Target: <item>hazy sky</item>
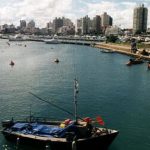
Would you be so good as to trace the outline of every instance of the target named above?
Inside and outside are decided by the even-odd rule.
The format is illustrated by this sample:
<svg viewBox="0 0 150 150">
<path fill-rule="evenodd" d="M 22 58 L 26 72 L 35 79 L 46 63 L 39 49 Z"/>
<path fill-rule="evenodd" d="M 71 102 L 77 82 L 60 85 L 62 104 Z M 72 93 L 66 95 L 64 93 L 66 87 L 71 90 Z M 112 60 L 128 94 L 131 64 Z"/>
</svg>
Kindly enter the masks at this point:
<svg viewBox="0 0 150 150">
<path fill-rule="evenodd" d="M 14 23 L 15 25 L 19 25 L 19 20 L 24 19 L 28 21 L 32 19 L 36 20 L 36 25 L 41 27 L 45 27 L 47 22 L 58 16 L 62 17 L 63 16 L 67 17 L 71 19 L 75 22 L 76 19 L 82 17 L 88 14 L 90 18 L 96 15 L 100 15 L 104 12 L 106 12 L 111 16 L 113 17 L 114 21 L 113 20 L 114 25 L 117 25 L 123 27 L 132 28 L 133 20 L 133 8 L 142 3 L 144 3 L 146 7 L 147 7 L 149 11 L 148 20 L 148 27 L 150 27 L 150 0 L 123 0 L 125 1 L 119 0 L 0 0 L 0 24 L 9 23 L 7 24 Z"/>
</svg>

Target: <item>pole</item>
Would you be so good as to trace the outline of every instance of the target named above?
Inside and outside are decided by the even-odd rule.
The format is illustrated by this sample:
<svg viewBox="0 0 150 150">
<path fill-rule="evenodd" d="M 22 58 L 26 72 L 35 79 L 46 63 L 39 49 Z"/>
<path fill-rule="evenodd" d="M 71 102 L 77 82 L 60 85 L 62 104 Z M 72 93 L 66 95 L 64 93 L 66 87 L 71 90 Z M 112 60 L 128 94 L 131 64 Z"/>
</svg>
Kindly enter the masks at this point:
<svg viewBox="0 0 150 150">
<path fill-rule="evenodd" d="M 75 107 L 74 110 L 75 120 L 77 123 L 77 95 L 79 91 L 78 88 L 78 82 L 76 78 L 74 80 L 74 103 Z"/>
</svg>

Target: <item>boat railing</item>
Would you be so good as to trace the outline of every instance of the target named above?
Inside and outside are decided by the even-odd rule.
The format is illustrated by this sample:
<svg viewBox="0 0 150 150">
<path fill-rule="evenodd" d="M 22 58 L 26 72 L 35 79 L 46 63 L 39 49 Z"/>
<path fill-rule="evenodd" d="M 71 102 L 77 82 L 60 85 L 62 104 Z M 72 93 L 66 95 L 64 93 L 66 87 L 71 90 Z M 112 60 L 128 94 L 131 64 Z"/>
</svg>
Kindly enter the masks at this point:
<svg viewBox="0 0 150 150">
<path fill-rule="evenodd" d="M 55 121 L 56 117 L 54 120 L 54 118 L 42 117 L 29 116 L 25 118 L 26 123 L 27 122 L 32 122 L 30 123 L 34 122 L 41 123 L 54 124 L 59 124 L 62 122 L 60 121 Z"/>
</svg>

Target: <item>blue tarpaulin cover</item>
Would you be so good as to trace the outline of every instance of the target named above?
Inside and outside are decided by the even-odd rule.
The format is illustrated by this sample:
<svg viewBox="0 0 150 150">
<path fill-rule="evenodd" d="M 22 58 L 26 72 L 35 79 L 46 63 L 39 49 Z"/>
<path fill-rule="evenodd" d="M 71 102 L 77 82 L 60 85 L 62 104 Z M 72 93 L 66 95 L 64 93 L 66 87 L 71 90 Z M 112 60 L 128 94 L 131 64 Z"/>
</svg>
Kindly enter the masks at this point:
<svg viewBox="0 0 150 150">
<path fill-rule="evenodd" d="M 75 134 L 77 130 L 75 126 L 74 127 L 74 123 L 72 123 L 66 127 L 64 128 L 60 128 L 59 126 L 49 125 L 44 124 L 32 123 L 17 123 L 12 126 L 12 130 L 13 130 L 26 134 L 31 134 L 44 136 L 48 136 L 52 137 L 50 136 L 59 137 L 64 137 L 66 133 L 66 132 L 70 131 L 68 132 L 75 132 Z"/>
</svg>

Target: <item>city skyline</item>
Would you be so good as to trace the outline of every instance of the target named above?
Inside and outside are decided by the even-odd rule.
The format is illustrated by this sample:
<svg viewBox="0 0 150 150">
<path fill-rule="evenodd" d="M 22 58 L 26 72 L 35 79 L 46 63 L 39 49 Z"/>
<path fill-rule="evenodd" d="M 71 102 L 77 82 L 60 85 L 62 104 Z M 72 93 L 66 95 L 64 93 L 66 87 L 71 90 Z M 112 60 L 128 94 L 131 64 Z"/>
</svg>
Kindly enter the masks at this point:
<svg viewBox="0 0 150 150">
<path fill-rule="evenodd" d="M 44 1 L 38 0 L 6 0 L 8 1 L 3 0 L 0 4 L 0 25 L 5 24 L 5 23 L 10 24 L 12 23 L 16 25 L 19 25 L 19 21 L 23 19 L 24 20 L 29 21 L 33 19 L 35 20 L 37 26 L 41 27 L 45 27 L 47 22 L 48 22 L 56 17 L 60 17 L 64 16 L 71 19 L 74 23 L 75 23 L 77 19 L 85 16 L 86 14 L 90 17 L 94 17 L 96 15 L 100 15 L 105 12 L 106 12 L 110 15 L 111 15 L 114 20 L 114 25 L 120 26 L 122 28 L 132 28 L 133 26 L 133 11 L 136 6 L 140 4 L 144 3 L 145 7 L 147 7 L 149 11 L 150 9 L 150 4 L 149 0 L 132 0 L 134 1 L 127 0 L 123 2 L 119 2 L 119 0 L 106 0 L 108 1 L 100 0 L 47 0 L 42 0 Z M 150 14 L 148 14 L 148 29 L 150 26 Z"/>
</svg>

